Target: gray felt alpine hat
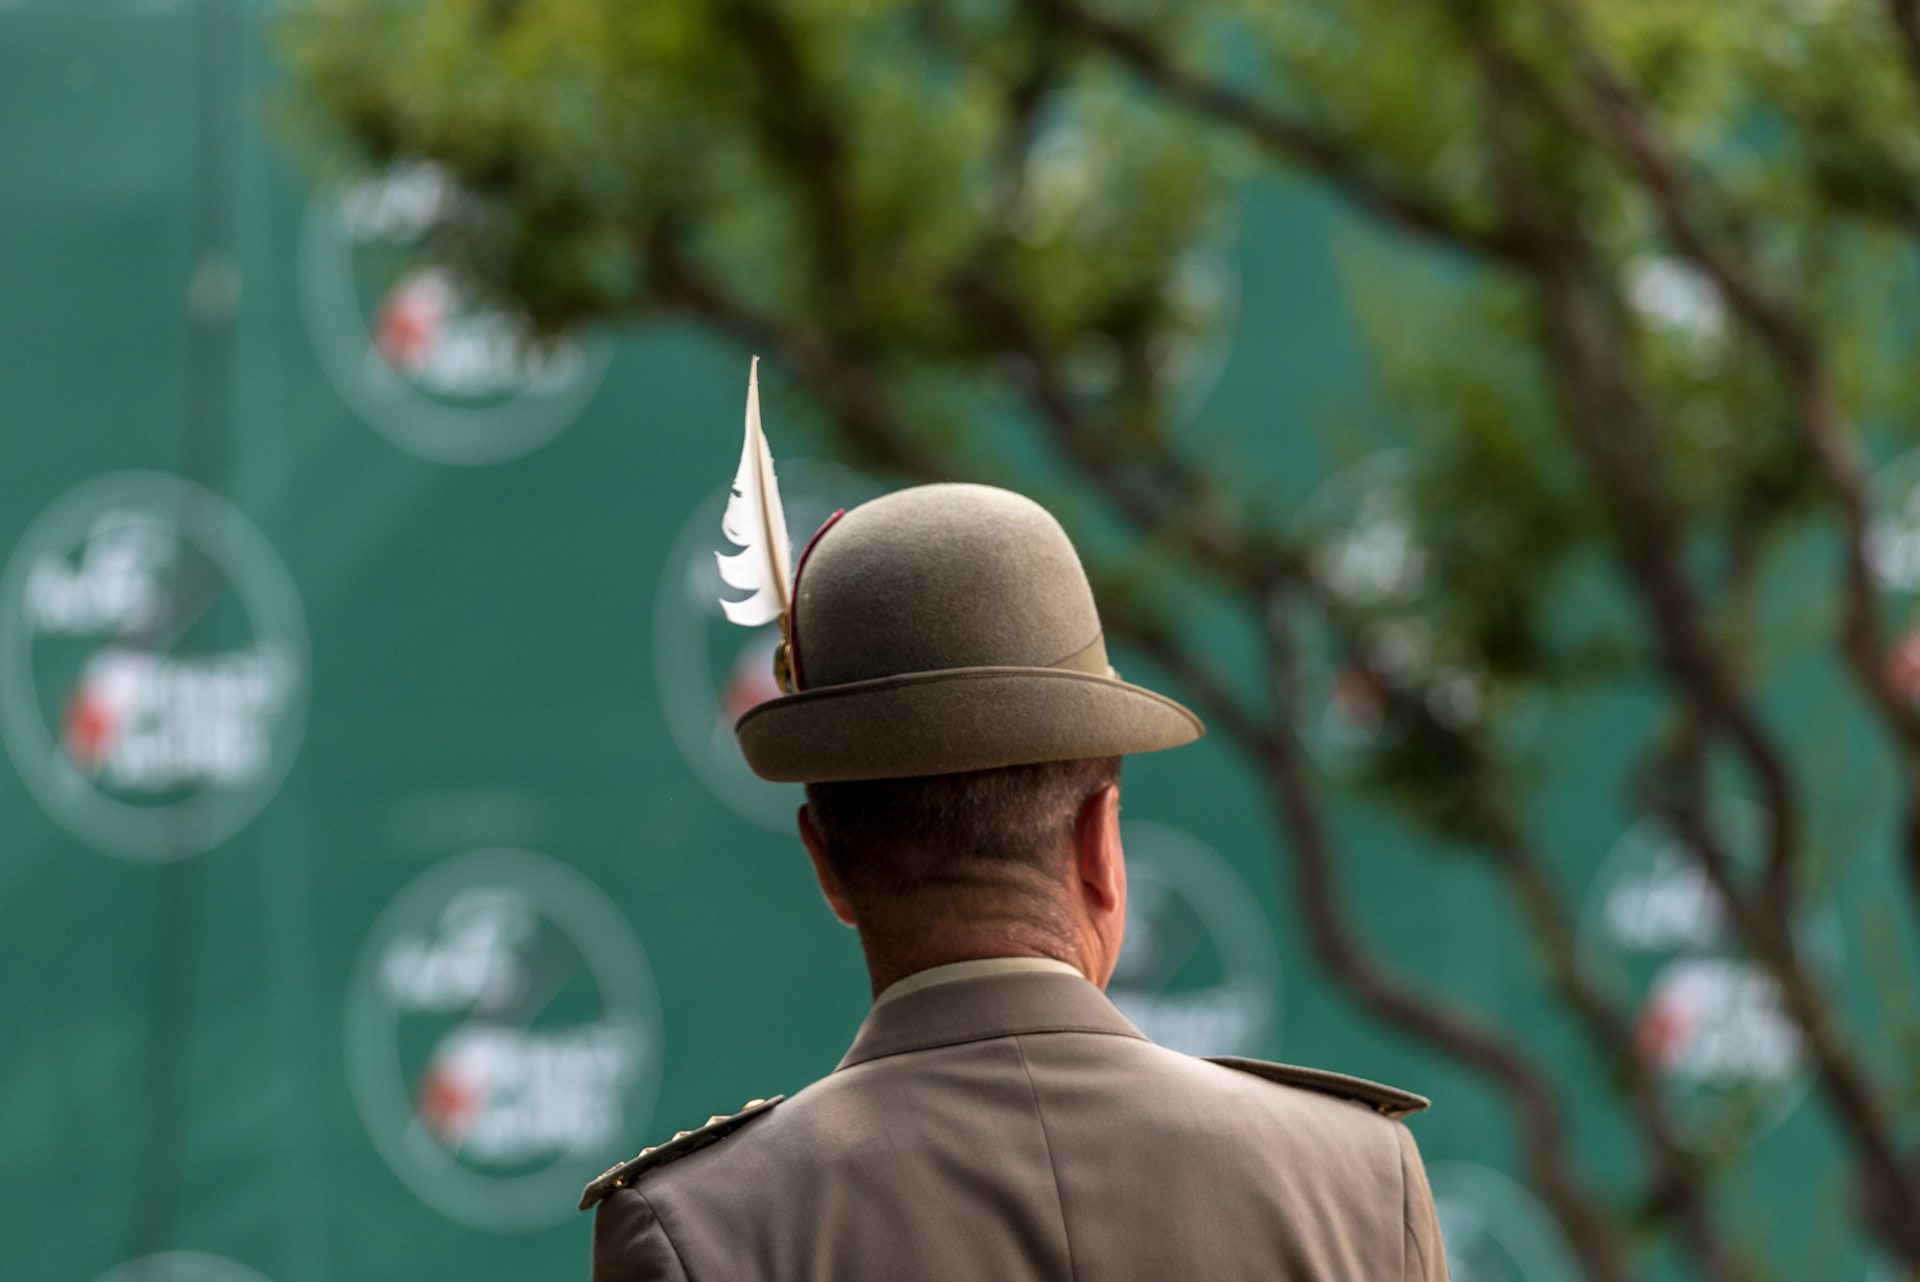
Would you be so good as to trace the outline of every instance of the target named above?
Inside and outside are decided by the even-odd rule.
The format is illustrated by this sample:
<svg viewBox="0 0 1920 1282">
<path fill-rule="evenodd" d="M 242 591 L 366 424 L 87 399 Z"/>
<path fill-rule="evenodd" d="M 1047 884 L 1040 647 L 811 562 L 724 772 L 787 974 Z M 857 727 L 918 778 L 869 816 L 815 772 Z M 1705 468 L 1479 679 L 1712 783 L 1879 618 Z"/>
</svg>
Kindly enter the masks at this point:
<svg viewBox="0 0 1920 1282">
<path fill-rule="evenodd" d="M 1030 498 L 988 486 L 940 483 L 898 491 L 853 509 L 818 534 L 796 570 L 791 633 L 794 693 L 763 702 L 741 716 L 734 728 L 750 768 L 768 780 L 822 782 L 945 774 L 1022 764 L 1157 751 L 1191 742 L 1205 731 L 1196 715 L 1172 699 L 1120 680 L 1109 665 L 1093 595 L 1072 544 L 1054 517 Z"/>
</svg>

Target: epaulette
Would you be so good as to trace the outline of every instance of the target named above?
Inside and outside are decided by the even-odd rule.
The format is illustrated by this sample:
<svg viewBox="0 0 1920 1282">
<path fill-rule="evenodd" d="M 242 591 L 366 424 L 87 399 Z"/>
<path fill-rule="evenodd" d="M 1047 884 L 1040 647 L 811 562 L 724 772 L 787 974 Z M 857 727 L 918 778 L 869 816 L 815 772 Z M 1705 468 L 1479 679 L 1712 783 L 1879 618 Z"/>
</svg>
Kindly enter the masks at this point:
<svg viewBox="0 0 1920 1282">
<path fill-rule="evenodd" d="M 1427 1109 L 1430 1103 L 1427 1098 L 1389 1086 L 1331 1071 L 1274 1063 L 1237 1056 L 1207 1057 L 1210 1062 L 1265 1078 L 1283 1084 L 1332 1095 L 1363 1104 L 1390 1118 L 1397 1119 Z"/>
<path fill-rule="evenodd" d="M 784 1099 L 784 1094 L 767 1099 L 750 1101 L 738 1114 L 710 1117 L 705 1125 L 694 1130 L 678 1132 L 668 1141 L 644 1149 L 635 1157 L 611 1168 L 587 1185 L 582 1194 L 579 1209 L 584 1211 L 647 1172 L 672 1163 L 733 1133 L 749 1122 L 767 1113 Z"/>
</svg>

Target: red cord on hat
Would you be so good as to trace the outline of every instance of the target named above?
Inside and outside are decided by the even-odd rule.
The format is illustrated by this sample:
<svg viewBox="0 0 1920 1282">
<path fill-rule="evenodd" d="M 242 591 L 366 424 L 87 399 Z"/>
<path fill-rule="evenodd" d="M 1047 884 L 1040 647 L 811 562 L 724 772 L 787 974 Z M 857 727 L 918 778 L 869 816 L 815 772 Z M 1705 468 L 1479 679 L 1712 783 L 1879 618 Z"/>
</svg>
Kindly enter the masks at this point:
<svg viewBox="0 0 1920 1282">
<path fill-rule="evenodd" d="M 811 553 L 827 530 L 846 514 L 845 508 L 834 511 L 809 539 L 795 567 L 787 632 L 790 672 L 795 693 L 804 688 L 799 649 L 798 613 L 800 576 Z"/>
</svg>

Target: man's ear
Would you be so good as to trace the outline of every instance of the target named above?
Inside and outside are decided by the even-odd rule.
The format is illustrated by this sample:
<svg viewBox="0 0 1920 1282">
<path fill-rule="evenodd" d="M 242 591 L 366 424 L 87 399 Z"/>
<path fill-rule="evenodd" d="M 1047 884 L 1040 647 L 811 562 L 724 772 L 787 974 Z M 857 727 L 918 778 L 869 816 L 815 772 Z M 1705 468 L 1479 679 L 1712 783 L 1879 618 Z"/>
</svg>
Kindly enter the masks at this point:
<svg viewBox="0 0 1920 1282">
<path fill-rule="evenodd" d="M 1126 894 L 1126 877 L 1119 822 L 1119 787 L 1111 782 L 1089 796 L 1082 804 L 1075 822 L 1075 870 L 1088 904 L 1105 914 L 1124 913 Z"/>
<path fill-rule="evenodd" d="M 799 808 L 797 818 L 800 837 L 813 865 L 824 898 L 836 918 L 849 927 L 855 927 L 857 923 L 851 904 L 840 887 L 839 880 L 827 856 L 825 843 L 814 824 L 807 806 L 803 804 Z"/>
<path fill-rule="evenodd" d="M 1127 885 L 1119 822 L 1119 790 L 1117 784 L 1108 784 L 1086 799 L 1076 817 L 1074 879 L 1082 922 L 1082 970 L 1093 983 L 1105 989 L 1117 964 L 1125 933 Z"/>
</svg>

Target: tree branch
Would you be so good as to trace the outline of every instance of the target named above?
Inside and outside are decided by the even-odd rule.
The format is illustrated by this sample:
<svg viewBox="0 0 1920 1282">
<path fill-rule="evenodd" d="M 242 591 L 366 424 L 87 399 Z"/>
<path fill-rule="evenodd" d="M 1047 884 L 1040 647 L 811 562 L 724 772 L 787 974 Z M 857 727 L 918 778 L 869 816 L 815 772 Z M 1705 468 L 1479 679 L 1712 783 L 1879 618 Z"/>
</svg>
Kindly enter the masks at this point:
<svg viewBox="0 0 1920 1282">
<path fill-rule="evenodd" d="M 1653 1177 L 1648 1199 L 1650 1210 L 1677 1218 L 1688 1250 L 1711 1282 L 1751 1282 L 1753 1274 L 1723 1239 L 1712 1218 L 1706 1172 L 1699 1157 L 1679 1136 L 1656 1072 L 1641 1051 L 1631 1018 L 1596 982 L 1581 962 L 1572 917 L 1549 875 L 1546 863 L 1519 823 L 1488 786 L 1484 770 L 1474 770 L 1470 795 L 1496 864 L 1517 895 L 1536 936 L 1543 943 L 1553 987 L 1583 1027 L 1590 1045 L 1623 1088 L 1653 1157 Z"/>
<path fill-rule="evenodd" d="M 1180 67 L 1145 34 L 1095 13 L 1080 0 L 1027 0 L 1033 5 L 1117 60 L 1147 84 L 1190 111 L 1236 131 L 1273 156 L 1308 169 L 1357 206 L 1390 225 L 1465 252 L 1493 259 L 1512 258 L 1519 246 L 1506 228 L 1480 226 L 1459 211 L 1450 209 L 1371 170 L 1360 159 L 1361 151 L 1330 135 L 1311 122 L 1285 114 L 1229 86 Z"/>
<path fill-rule="evenodd" d="M 1556 359 L 1564 413 L 1597 473 L 1630 521 L 1622 535 L 1631 578 L 1646 598 L 1675 683 L 1710 726 L 1731 734 L 1758 767 L 1763 788 L 1773 779 L 1775 788 L 1767 797 L 1772 820 L 1769 866 L 1779 862 L 1778 843 L 1792 840 L 1794 803 L 1778 753 L 1738 699 L 1729 679 L 1713 657 L 1680 574 L 1678 545 L 1664 506 L 1647 482 L 1651 466 L 1642 405 L 1625 384 L 1621 358 L 1567 264 L 1550 264 L 1542 271 L 1548 337 Z M 1883 1200 L 1913 1208 L 1914 1250 L 1920 1252 L 1920 1201 L 1893 1151 L 1887 1117 L 1864 1076 L 1840 1042 L 1817 986 L 1791 943 L 1789 923 L 1754 905 L 1724 862 L 1705 861 L 1744 935 L 1780 986 L 1790 1015 L 1808 1040 L 1826 1090 Z M 1645 463 L 1620 454 L 1623 442 L 1649 454 Z"/>
<path fill-rule="evenodd" d="M 1791 931 L 1764 915 L 1742 890 L 1731 859 L 1711 825 L 1705 807 L 1704 754 L 1698 734 L 1683 736 L 1684 748 L 1678 760 L 1681 783 L 1672 813 L 1677 831 L 1700 861 L 1738 929 L 1777 984 L 1780 1000 L 1801 1033 L 1823 1092 L 1858 1154 L 1873 1223 L 1881 1238 L 1908 1266 L 1920 1270 L 1920 1181 L 1894 1147 L 1892 1120 L 1867 1076 L 1845 1046 L 1828 999 L 1797 950 Z"/>
<path fill-rule="evenodd" d="M 1802 438 L 1840 508 L 1844 539 L 1842 648 L 1856 683 L 1913 766 L 1920 766 L 1920 712 L 1894 684 L 1881 647 L 1885 631 L 1868 553 L 1872 522 L 1865 465 L 1847 425 L 1828 365 L 1808 323 L 1792 301 L 1770 289 L 1755 271 L 1709 233 L 1697 208 L 1702 181 L 1690 178 L 1626 77 L 1607 60 L 1586 32 L 1575 0 L 1559 4 L 1594 106 L 1589 115 L 1597 135 L 1609 141 L 1638 179 L 1673 246 L 1711 280 L 1739 320 L 1774 354 L 1794 394 Z M 1793 896 L 1791 846 L 1780 846 L 1770 856 L 1761 891 L 1768 911 L 1782 921 L 1790 919 Z M 1915 0 L 1889 0 L 1898 17 L 1914 20 L 1913 36 L 1920 39 Z M 1910 870 L 1920 879 L 1920 846 L 1907 843 Z M 1920 60 L 1920 43 L 1911 50 Z"/>
<path fill-rule="evenodd" d="M 1616 303 L 1577 227 L 1558 232 L 1514 158 L 1508 95 L 1512 89 L 1505 52 L 1483 46 L 1483 66 L 1495 131 L 1497 173 L 1514 222 L 1534 230 L 1529 268 L 1540 295 L 1545 345 L 1563 418 L 1603 489 L 1625 518 L 1619 539 L 1628 577 L 1643 598 L 1674 687 L 1710 730 L 1727 734 L 1746 758 L 1763 790 L 1771 820 L 1767 866 L 1770 882 L 1794 855 L 1796 805 L 1783 759 L 1749 709 L 1713 645 L 1684 572 L 1682 550 L 1668 501 L 1658 488 L 1659 462 L 1650 410 L 1633 383 Z M 1879 1205 L 1907 1208 L 1886 1240 L 1920 1266 L 1920 1207 L 1914 1187 L 1895 1152 L 1887 1116 L 1865 1075 L 1842 1044 L 1819 988 L 1793 946 L 1790 923 L 1775 896 L 1752 903 L 1696 814 L 1686 830 L 1742 933 L 1780 987 L 1786 1009 L 1807 1040 L 1826 1092 L 1854 1144 Z"/>
<path fill-rule="evenodd" d="M 1268 772 L 1276 815 L 1286 833 L 1310 942 L 1320 960 L 1356 998 L 1394 1024 L 1412 1032 L 1499 1083 L 1508 1094 L 1521 1122 L 1526 1164 L 1533 1186 L 1553 1211 L 1591 1282 L 1623 1282 L 1630 1276 L 1604 1207 L 1575 1173 L 1562 1124 L 1564 1108 L 1545 1074 L 1489 1027 L 1436 994 L 1418 990 L 1382 966 L 1359 941 L 1348 924 L 1324 822 L 1290 730 L 1272 734 L 1259 754 Z M 1270 685 L 1283 727 L 1298 723 L 1292 707 L 1295 659 L 1284 608 L 1275 608 L 1269 632 Z"/>
<path fill-rule="evenodd" d="M 921 481 L 948 479 L 951 473 L 905 444 L 905 437 L 894 422 L 878 384 L 863 366 L 844 357 L 819 335 L 766 314 L 755 312 L 697 269 L 663 229 L 653 234 L 645 250 L 652 291 L 661 306 L 707 323 L 746 346 L 768 350 L 799 375 L 822 404 L 828 407 L 859 459 L 894 474 Z"/>
<path fill-rule="evenodd" d="M 1901 38 L 1903 50 L 1916 93 L 1920 93 L 1920 0 L 1887 0 L 1889 14 Z"/>
<path fill-rule="evenodd" d="M 1189 550 L 1226 581 L 1263 596 L 1279 583 L 1298 580 L 1302 569 L 1293 551 L 1261 539 L 1234 519 L 1209 482 L 1171 448 L 1156 450 L 1144 459 L 1130 459 L 1128 447 L 1111 433 L 1102 433 L 1082 415 L 1059 372 L 1057 356 L 1042 341 L 1032 320 L 978 271 L 968 269 L 953 284 L 954 298 L 986 332 L 1020 358 L 1024 393 L 1058 449 L 1075 468 L 1088 477 L 1140 533 Z"/>
</svg>

